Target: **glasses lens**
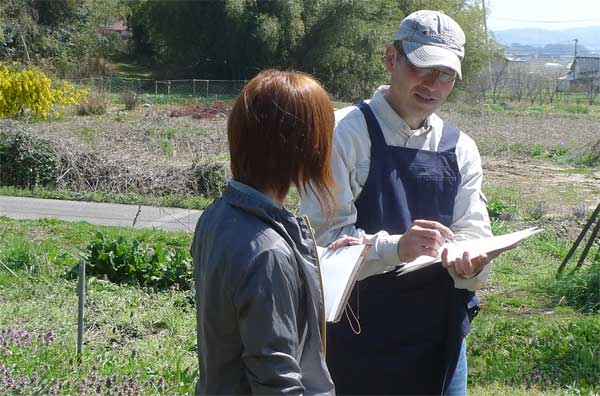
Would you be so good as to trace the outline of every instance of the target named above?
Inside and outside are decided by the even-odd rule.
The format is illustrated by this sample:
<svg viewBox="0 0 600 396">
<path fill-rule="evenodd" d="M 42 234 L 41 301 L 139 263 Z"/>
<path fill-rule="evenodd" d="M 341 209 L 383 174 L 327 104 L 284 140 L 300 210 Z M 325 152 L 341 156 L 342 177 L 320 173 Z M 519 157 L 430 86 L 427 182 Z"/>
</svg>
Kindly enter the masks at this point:
<svg viewBox="0 0 600 396">
<path fill-rule="evenodd" d="M 457 76 L 457 73 L 455 72 L 450 72 L 452 73 L 441 71 L 439 73 L 439 80 L 443 82 L 451 82 L 455 80 Z"/>
</svg>

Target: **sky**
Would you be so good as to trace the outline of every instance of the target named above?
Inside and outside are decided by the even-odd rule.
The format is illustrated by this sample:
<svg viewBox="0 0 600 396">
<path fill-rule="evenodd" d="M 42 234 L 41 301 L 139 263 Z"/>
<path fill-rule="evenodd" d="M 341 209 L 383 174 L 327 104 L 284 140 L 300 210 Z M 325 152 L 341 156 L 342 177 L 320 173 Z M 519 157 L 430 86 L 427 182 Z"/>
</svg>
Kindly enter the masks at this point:
<svg viewBox="0 0 600 396">
<path fill-rule="evenodd" d="M 589 26 L 600 26 L 600 0 L 485 0 L 488 11 L 488 30 L 494 31 L 517 28 L 541 28 L 551 30 L 561 30 L 571 28 Z"/>
</svg>

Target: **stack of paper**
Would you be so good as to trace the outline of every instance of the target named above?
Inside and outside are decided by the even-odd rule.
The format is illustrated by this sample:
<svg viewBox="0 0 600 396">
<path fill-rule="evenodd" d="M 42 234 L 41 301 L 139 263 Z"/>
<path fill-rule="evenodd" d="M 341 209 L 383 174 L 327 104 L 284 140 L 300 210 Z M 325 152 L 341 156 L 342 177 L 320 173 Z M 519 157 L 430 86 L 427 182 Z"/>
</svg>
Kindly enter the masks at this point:
<svg viewBox="0 0 600 396">
<path fill-rule="evenodd" d="M 464 252 L 469 252 L 470 257 L 474 258 L 484 253 L 488 254 L 511 246 L 530 236 L 534 235 L 544 230 L 535 227 L 503 235 L 484 238 L 472 239 L 457 241 L 448 241 L 439 250 L 440 255 L 444 248 L 448 248 L 448 260 L 452 261 L 457 258 L 461 258 Z M 428 266 L 435 263 L 441 262 L 441 256 L 435 258 L 428 256 L 420 256 L 414 260 L 401 266 L 397 270 L 397 274 L 402 275 Z"/>
<path fill-rule="evenodd" d="M 336 322 L 340 320 L 349 297 L 357 278 L 360 266 L 366 256 L 369 245 L 357 245 L 339 248 L 335 250 L 318 247 L 319 260 L 324 292 L 325 315 L 328 322 Z"/>
</svg>

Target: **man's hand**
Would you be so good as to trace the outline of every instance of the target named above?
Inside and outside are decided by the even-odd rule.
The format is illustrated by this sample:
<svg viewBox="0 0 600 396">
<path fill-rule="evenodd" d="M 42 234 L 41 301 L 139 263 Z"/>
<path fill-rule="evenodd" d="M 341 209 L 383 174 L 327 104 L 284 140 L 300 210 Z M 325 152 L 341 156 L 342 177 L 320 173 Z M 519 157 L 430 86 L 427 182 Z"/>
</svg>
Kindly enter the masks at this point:
<svg viewBox="0 0 600 396">
<path fill-rule="evenodd" d="M 510 250 L 516 247 L 519 243 L 516 243 L 508 247 L 490 252 L 487 254 L 482 254 L 470 260 L 470 256 L 468 252 L 463 252 L 462 258 L 458 258 L 452 261 L 448 261 L 448 249 L 443 249 L 441 256 L 443 267 L 448 268 L 452 267 L 458 276 L 467 279 L 474 277 L 487 265 L 495 258 L 505 251 Z"/>
<path fill-rule="evenodd" d="M 420 256 L 425 255 L 435 257 L 439 257 L 439 250 L 446 240 L 453 238 L 454 234 L 449 228 L 438 222 L 425 220 L 415 220 L 412 226 L 403 234 L 398 243 L 398 256 L 401 262 L 409 262 Z"/>
</svg>

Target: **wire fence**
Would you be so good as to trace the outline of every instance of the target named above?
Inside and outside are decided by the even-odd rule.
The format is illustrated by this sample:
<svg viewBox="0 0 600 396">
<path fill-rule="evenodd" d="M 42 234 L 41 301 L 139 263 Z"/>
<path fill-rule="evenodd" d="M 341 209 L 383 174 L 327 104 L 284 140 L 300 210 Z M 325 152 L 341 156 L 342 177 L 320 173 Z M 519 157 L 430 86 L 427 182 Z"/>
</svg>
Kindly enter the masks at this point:
<svg viewBox="0 0 600 396">
<path fill-rule="evenodd" d="M 168 97 L 173 96 L 210 97 L 236 97 L 240 92 L 248 80 L 213 80 L 197 79 L 175 80 L 161 80 L 137 78 L 111 77 L 91 77 L 79 79 L 67 79 L 71 83 L 90 88 L 94 90 L 111 93 L 134 92 L 138 94 L 143 94 L 164 95 Z"/>
</svg>

